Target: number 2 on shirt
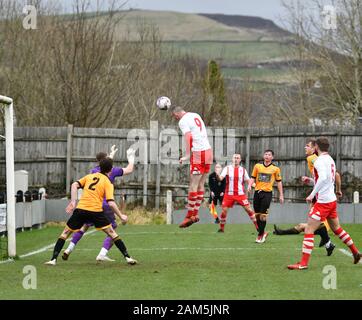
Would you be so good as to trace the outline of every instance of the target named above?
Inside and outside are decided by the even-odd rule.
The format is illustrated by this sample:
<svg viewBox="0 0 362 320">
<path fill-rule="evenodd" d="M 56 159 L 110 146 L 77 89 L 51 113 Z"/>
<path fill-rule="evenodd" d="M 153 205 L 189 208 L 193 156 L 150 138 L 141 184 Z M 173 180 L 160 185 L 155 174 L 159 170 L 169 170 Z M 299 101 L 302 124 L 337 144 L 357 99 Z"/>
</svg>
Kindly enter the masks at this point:
<svg viewBox="0 0 362 320">
<path fill-rule="evenodd" d="M 201 129 L 199 130 L 202 131 L 202 125 L 201 121 L 197 118 L 194 118 L 194 119 L 196 126 L 197 126 Z"/>
</svg>

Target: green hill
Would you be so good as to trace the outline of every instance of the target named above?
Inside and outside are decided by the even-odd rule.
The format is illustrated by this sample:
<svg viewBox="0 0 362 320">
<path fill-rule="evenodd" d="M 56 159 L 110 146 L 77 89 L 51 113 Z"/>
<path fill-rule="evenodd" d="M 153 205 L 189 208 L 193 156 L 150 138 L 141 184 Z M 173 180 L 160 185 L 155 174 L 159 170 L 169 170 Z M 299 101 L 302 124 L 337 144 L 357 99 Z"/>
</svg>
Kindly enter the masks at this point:
<svg viewBox="0 0 362 320">
<path fill-rule="evenodd" d="M 275 25 L 272 21 L 255 17 L 216 15 L 193 14 L 163 11 L 130 10 L 121 12 L 124 16 L 119 26 L 119 33 L 128 32 L 132 40 L 137 40 L 137 29 L 141 22 L 154 25 L 158 27 L 162 35 L 163 40 L 168 41 L 283 41 L 285 36 L 289 34 Z M 230 23 L 231 20 L 237 23 Z"/>
</svg>

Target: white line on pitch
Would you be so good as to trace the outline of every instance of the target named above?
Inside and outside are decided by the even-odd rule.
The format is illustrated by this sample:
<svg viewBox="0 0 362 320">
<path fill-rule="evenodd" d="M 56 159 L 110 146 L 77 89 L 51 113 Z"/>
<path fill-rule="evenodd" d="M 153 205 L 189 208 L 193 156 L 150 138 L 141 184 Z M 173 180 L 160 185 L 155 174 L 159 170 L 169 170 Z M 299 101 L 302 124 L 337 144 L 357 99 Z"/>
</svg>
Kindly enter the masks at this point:
<svg viewBox="0 0 362 320">
<path fill-rule="evenodd" d="M 206 251 L 223 250 L 249 250 L 264 249 L 264 248 L 255 246 L 257 247 L 252 248 L 250 247 L 245 248 L 241 247 L 229 248 L 231 247 L 225 248 L 211 248 L 191 247 L 171 247 L 151 248 L 132 248 L 129 250 L 134 251 L 153 251 L 180 250 L 202 250 Z M 78 248 L 77 251 L 99 251 L 99 248 Z M 267 248 L 273 250 L 278 250 L 278 248 Z M 300 248 L 293 248 L 296 250 L 300 250 Z"/>
<path fill-rule="evenodd" d="M 344 249 L 339 249 L 339 251 L 348 256 L 353 257 L 352 253 L 351 253 L 348 251 Z M 362 264 L 362 260 L 360 260 L 359 263 Z"/>
<path fill-rule="evenodd" d="M 30 252 L 19 256 L 19 258 L 23 258 L 34 255 L 40 253 L 44 252 L 55 246 L 55 243 L 48 245 L 37 250 L 33 251 Z M 14 260 L 13 259 L 10 259 L 0 262 L 0 264 L 6 264 L 4 263 L 14 262 Z M 89 235 L 97 231 L 96 229 L 90 231 L 85 233 L 84 236 Z M 69 241 L 72 239 L 68 239 L 65 241 Z"/>
</svg>

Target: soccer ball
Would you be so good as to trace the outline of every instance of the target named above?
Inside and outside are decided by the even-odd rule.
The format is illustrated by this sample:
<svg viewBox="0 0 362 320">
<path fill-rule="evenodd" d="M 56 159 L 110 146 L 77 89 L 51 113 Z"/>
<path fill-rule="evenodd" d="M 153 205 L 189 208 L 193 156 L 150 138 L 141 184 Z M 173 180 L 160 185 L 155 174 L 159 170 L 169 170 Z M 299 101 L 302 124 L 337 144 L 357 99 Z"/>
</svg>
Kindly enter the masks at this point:
<svg viewBox="0 0 362 320">
<path fill-rule="evenodd" d="M 156 103 L 157 107 L 161 110 L 168 110 L 171 106 L 171 101 L 168 97 L 164 96 L 162 96 L 158 98 Z"/>
</svg>

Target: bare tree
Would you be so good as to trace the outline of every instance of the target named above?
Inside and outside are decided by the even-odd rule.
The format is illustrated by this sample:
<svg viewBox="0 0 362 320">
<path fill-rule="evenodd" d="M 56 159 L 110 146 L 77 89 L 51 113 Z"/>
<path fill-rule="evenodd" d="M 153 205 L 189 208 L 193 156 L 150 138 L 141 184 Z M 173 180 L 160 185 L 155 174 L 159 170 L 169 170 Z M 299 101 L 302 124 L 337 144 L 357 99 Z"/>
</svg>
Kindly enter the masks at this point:
<svg viewBox="0 0 362 320">
<path fill-rule="evenodd" d="M 295 69 L 295 75 L 299 85 L 293 90 L 289 90 L 288 95 L 284 90 L 284 96 L 289 103 L 298 106 L 293 109 L 301 110 L 310 118 L 321 116 L 327 119 L 337 119 L 353 122 L 362 112 L 362 2 L 358 0 L 336 0 L 331 2 L 331 6 L 326 7 L 323 0 L 313 0 L 307 3 L 297 0 L 283 2 L 289 14 L 288 24 L 295 36 L 295 43 L 294 50 L 291 54 L 293 60 L 297 59 L 300 63 L 299 67 Z"/>
</svg>

